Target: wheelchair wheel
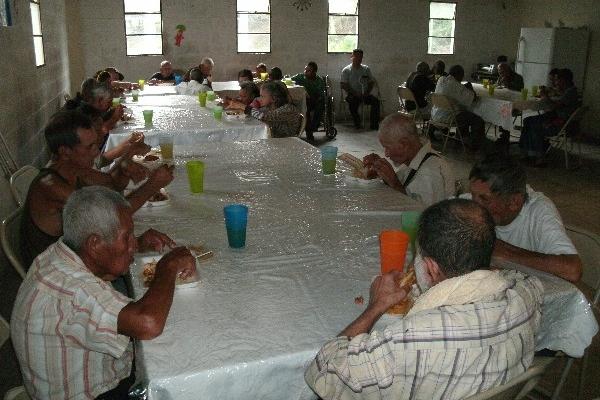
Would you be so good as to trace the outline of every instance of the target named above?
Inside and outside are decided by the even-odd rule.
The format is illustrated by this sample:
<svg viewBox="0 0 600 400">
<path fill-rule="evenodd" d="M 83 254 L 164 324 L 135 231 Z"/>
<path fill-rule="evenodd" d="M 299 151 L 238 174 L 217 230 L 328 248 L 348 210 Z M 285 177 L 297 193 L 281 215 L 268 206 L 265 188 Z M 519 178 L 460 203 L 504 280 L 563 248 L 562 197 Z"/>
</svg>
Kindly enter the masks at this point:
<svg viewBox="0 0 600 400">
<path fill-rule="evenodd" d="M 337 133 L 337 129 L 334 127 L 329 127 L 326 133 L 326 137 L 330 139 L 332 139 L 336 137 Z"/>
</svg>

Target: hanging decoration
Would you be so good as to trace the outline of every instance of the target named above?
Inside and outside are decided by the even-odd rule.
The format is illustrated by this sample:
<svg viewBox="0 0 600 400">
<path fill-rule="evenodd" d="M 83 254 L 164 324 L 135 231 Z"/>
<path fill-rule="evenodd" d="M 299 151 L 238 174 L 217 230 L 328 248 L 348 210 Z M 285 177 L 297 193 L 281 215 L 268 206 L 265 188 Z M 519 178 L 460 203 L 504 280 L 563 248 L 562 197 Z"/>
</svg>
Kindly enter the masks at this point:
<svg viewBox="0 0 600 400">
<path fill-rule="evenodd" d="M 176 26 L 175 45 L 175 46 L 180 47 L 181 45 L 181 43 L 184 38 L 184 37 L 183 33 L 186 29 L 185 25 L 181 24 L 180 24 Z"/>
<path fill-rule="evenodd" d="M 294 6 L 298 9 L 296 10 L 302 11 L 306 10 L 311 7 L 312 3 L 312 0 L 298 0 L 293 2 L 293 6 Z"/>
</svg>

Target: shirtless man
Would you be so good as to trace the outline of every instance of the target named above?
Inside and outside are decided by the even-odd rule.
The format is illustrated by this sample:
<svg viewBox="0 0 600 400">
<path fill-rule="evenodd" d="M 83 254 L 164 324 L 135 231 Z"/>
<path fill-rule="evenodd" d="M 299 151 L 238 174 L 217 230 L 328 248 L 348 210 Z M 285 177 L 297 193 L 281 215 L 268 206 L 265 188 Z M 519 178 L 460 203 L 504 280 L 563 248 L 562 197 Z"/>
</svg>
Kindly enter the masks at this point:
<svg viewBox="0 0 600 400">
<path fill-rule="evenodd" d="M 129 165 L 131 161 L 127 159 L 119 159 L 116 166 L 109 174 L 93 169 L 93 163 L 99 152 L 96 133 L 89 117 L 76 110 L 67 110 L 56 113 L 45 128 L 45 135 L 48 146 L 52 154 L 52 159 L 31 184 L 23 211 L 21 243 L 21 251 L 24 264 L 28 267 L 36 256 L 42 252 L 62 235 L 62 209 L 71 193 L 81 187 L 85 186 L 98 185 L 121 191 L 126 187 L 130 179 L 135 178 L 130 171 Z M 133 211 L 137 210 L 151 197 L 163 187 L 170 183 L 174 177 L 172 168 L 164 166 L 152 171 L 147 181 L 127 197 Z"/>
</svg>

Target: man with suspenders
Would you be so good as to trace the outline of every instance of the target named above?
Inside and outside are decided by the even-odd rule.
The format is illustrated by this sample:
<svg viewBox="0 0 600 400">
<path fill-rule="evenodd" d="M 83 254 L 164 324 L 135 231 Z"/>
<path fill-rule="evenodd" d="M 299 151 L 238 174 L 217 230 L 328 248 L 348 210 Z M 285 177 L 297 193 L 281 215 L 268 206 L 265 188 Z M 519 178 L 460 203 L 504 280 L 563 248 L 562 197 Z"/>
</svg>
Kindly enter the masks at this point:
<svg viewBox="0 0 600 400">
<path fill-rule="evenodd" d="M 380 177 L 390 187 L 403 193 L 428 206 L 454 195 L 455 185 L 454 175 L 449 165 L 437 152 L 432 150 L 430 142 L 422 143 L 416 126 L 413 120 L 401 114 L 392 114 L 382 121 L 379 131 L 379 140 L 385 150 L 385 155 L 399 168 L 395 172 L 390 161 L 375 154 L 370 154 L 364 157 L 363 162 L 370 178 Z"/>
</svg>

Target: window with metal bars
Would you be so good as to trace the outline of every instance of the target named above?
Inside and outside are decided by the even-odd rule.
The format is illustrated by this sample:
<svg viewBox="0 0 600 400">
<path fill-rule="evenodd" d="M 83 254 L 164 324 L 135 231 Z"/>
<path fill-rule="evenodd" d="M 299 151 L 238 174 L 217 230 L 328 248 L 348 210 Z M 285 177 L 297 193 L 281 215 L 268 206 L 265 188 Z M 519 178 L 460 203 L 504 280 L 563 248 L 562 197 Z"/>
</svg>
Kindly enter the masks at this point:
<svg viewBox="0 0 600 400">
<path fill-rule="evenodd" d="M 163 54 L 162 26 L 161 0 L 124 0 L 124 15 L 126 46 L 126 55 L 130 56 L 149 55 L 159 55 Z"/>
<path fill-rule="evenodd" d="M 238 53 L 271 53 L 271 29 L 270 0 L 237 0 L 237 7 L 236 11 L 237 19 L 237 49 Z"/>
<path fill-rule="evenodd" d="M 353 49 L 358 48 L 358 24 L 359 4 L 359 0 L 328 0 L 329 7 L 328 14 L 328 53 L 351 53 Z"/>
<path fill-rule="evenodd" d="M 454 54 L 456 3 L 450 2 L 436 2 L 432 1 L 430 4 L 429 29 L 428 42 L 428 54 Z"/>
</svg>

